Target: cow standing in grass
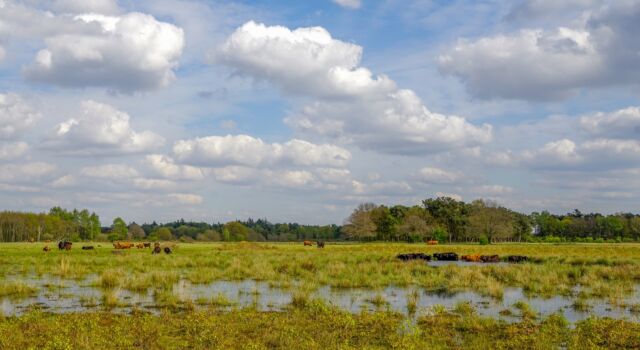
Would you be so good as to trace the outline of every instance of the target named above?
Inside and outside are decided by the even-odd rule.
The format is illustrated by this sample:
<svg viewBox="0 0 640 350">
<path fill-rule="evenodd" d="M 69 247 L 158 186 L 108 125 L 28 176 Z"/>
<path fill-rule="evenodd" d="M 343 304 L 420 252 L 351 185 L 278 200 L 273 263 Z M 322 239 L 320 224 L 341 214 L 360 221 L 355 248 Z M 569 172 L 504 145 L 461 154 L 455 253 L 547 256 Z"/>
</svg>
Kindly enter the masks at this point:
<svg viewBox="0 0 640 350">
<path fill-rule="evenodd" d="M 311 241 L 304 240 L 306 241 L 303 242 L 304 246 L 313 246 L 313 242 Z"/>
<path fill-rule="evenodd" d="M 318 241 L 316 242 L 317 248 L 324 248 L 325 246 L 325 242 L 321 241 Z"/>
</svg>

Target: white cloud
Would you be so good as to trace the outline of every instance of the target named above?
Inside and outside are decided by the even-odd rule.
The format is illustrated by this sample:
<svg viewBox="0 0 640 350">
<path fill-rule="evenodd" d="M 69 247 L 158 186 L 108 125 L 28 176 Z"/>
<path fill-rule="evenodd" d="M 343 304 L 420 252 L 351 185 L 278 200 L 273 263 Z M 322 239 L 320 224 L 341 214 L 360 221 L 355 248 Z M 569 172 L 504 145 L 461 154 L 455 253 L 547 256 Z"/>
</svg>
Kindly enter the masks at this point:
<svg viewBox="0 0 640 350">
<path fill-rule="evenodd" d="M 50 139 L 45 142 L 46 146 L 63 151 L 70 155 L 108 155 L 146 152 L 164 145 L 164 138 L 150 131 L 136 132 L 131 128 L 129 115 L 109 105 L 89 100 L 82 103 L 82 112 L 80 116 L 68 120 L 58 125 Z"/>
<path fill-rule="evenodd" d="M 245 135 L 228 135 L 226 136 L 213 136 L 179 141 L 174 145 L 173 152 L 177 160 L 184 164 L 214 167 L 220 167 L 228 165 L 238 165 L 254 167 L 267 166 L 278 163 L 299 165 L 336 166 L 345 166 L 351 157 L 351 153 L 342 148 L 328 144 L 318 145 L 295 139 L 282 144 L 277 143 L 269 144 L 264 142 L 260 139 Z"/>
<path fill-rule="evenodd" d="M 80 172 L 81 175 L 95 178 L 110 179 L 127 179 L 137 177 L 139 176 L 139 172 L 135 169 L 129 166 L 122 164 L 103 164 L 105 165 L 92 166 L 83 168 Z"/>
<path fill-rule="evenodd" d="M 424 167 L 420 169 L 418 177 L 420 181 L 427 183 L 444 184 L 449 184 L 454 183 L 459 180 L 460 176 L 459 174 L 444 170 L 439 168 L 433 167 Z"/>
<path fill-rule="evenodd" d="M 594 136 L 616 138 L 636 138 L 640 137 L 640 108 L 636 107 L 630 107 L 619 110 L 609 113 L 598 112 L 591 115 L 580 117 L 580 125 L 583 130 Z"/>
<path fill-rule="evenodd" d="M 640 141 L 636 140 L 606 139 L 600 138 L 577 144 L 573 141 L 568 139 L 563 139 L 545 144 L 541 149 L 533 151 L 527 151 L 523 153 L 522 160 L 531 168 L 547 170 L 578 170 L 605 171 L 614 168 L 629 168 L 635 166 L 640 159 Z"/>
<path fill-rule="evenodd" d="M 20 158 L 24 156 L 27 152 L 29 148 L 28 144 L 24 142 L 14 142 L 10 143 L 0 143 L 0 161 L 15 160 Z"/>
<path fill-rule="evenodd" d="M 28 129 L 41 117 L 39 113 L 32 109 L 20 96 L 11 93 L 7 94 L 0 94 L 0 140 L 8 139 L 12 139 L 19 135 L 22 132 Z"/>
<path fill-rule="evenodd" d="M 75 176 L 69 174 L 61 177 L 51 182 L 51 186 L 54 188 L 64 188 L 71 187 L 77 183 L 77 180 Z"/>
<path fill-rule="evenodd" d="M 362 4 L 361 0 L 333 0 L 333 2 L 343 7 L 349 8 L 352 9 L 356 9 L 360 8 Z"/>
<path fill-rule="evenodd" d="M 183 30 L 171 24 L 158 21 L 150 15 L 139 13 L 130 13 L 120 16 L 107 16 L 93 13 L 77 15 L 71 19 L 61 18 L 72 22 L 69 30 L 61 29 L 45 36 L 46 47 L 38 52 L 34 62 L 25 69 L 26 76 L 30 79 L 67 87 L 77 87 L 98 86 L 125 92 L 157 88 L 168 85 L 174 78 L 173 70 L 177 65 L 184 46 Z"/>
<path fill-rule="evenodd" d="M 178 202 L 179 203 L 184 204 L 195 205 L 200 204 L 203 202 L 203 198 L 201 196 L 193 194 L 179 193 L 173 193 L 168 195 L 169 198 Z"/>
<path fill-rule="evenodd" d="M 57 166 L 44 162 L 30 162 L 32 163 L 14 164 L 0 164 L 0 181 L 13 181 L 17 182 L 30 181 L 36 181 L 51 177 Z"/>
<path fill-rule="evenodd" d="M 233 33 L 214 55 L 215 60 L 237 69 L 241 73 L 272 82 L 289 94 L 309 96 L 320 100 L 285 118 L 285 122 L 300 132 L 333 137 L 342 141 L 353 142 L 364 148 L 390 153 L 420 153 L 437 152 L 455 147 L 471 147 L 488 142 L 491 138 L 491 125 L 474 126 L 461 117 L 438 114 L 428 110 L 414 91 L 397 88 L 395 82 L 385 76 L 374 76 L 368 69 L 359 66 L 362 52 L 361 46 L 334 39 L 325 29 L 319 27 L 301 28 L 294 30 L 279 26 L 269 26 L 248 22 Z"/>
<path fill-rule="evenodd" d="M 473 41 L 461 40 L 450 50 L 439 57 L 439 65 L 443 72 L 459 77 L 473 95 L 484 98 L 496 97 L 522 99 L 558 99 L 565 98 L 582 88 L 623 85 L 638 85 L 640 74 L 640 61 L 636 58 L 640 46 L 635 35 L 640 29 L 640 23 L 637 19 L 640 12 L 640 1 L 615 1 L 587 12 L 587 16 L 569 27 L 560 26 L 553 30 L 522 30 L 518 33 L 481 38 Z"/>
<path fill-rule="evenodd" d="M 147 164 L 158 174 L 166 178 L 176 180 L 200 180 L 204 178 L 204 171 L 197 167 L 176 164 L 173 158 L 163 155 L 156 154 L 152 155 L 148 155 L 146 159 Z"/>
<path fill-rule="evenodd" d="M 315 96 L 331 97 L 356 96 L 361 93 L 390 91 L 396 85 L 385 76 L 372 77 L 371 72 L 363 68 L 358 68 L 362 53 L 362 48 L 354 44 L 344 42 L 332 38 L 329 32 L 321 27 L 300 28 L 292 31 L 283 26 L 267 26 L 251 21 L 238 28 L 217 51 L 212 54 L 214 62 L 223 63 L 236 68 L 241 72 L 259 78 L 277 82 L 285 91 L 296 94 L 303 93 Z"/>
</svg>

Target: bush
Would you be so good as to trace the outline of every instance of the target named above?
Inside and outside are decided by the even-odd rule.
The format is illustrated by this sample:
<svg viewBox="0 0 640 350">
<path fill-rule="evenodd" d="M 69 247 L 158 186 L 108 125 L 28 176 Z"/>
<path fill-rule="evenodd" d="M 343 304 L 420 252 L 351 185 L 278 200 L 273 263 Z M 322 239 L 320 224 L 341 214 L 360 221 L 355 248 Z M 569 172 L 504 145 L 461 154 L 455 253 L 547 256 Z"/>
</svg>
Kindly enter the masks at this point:
<svg viewBox="0 0 640 350">
<path fill-rule="evenodd" d="M 479 244 L 482 245 L 486 245 L 490 244 L 489 240 L 485 235 L 481 235 L 483 236 L 480 236 L 479 240 Z"/>
<path fill-rule="evenodd" d="M 433 233 L 435 240 L 436 240 L 440 243 L 446 242 L 447 236 L 447 231 L 444 229 L 440 227 L 438 227 L 434 229 Z"/>
</svg>

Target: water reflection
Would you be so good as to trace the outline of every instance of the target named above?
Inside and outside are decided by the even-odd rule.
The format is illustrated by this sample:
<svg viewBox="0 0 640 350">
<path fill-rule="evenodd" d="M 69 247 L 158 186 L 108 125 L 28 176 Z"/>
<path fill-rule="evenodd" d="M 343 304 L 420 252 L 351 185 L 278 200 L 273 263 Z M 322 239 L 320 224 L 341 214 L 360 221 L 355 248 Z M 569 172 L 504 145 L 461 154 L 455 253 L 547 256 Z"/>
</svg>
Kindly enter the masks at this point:
<svg viewBox="0 0 640 350">
<path fill-rule="evenodd" d="M 556 296 L 548 298 L 526 296 L 521 288 L 505 288 L 502 299 L 487 297 L 474 292 L 444 293 L 429 292 L 417 287 L 401 288 L 393 286 L 378 290 L 364 289 L 340 289 L 324 286 L 309 294 L 309 298 L 319 298 L 330 304 L 355 313 L 365 310 L 392 310 L 410 316 L 414 316 L 413 310 L 418 315 L 432 309 L 436 304 L 452 310 L 458 303 L 467 302 L 472 304 L 479 315 L 503 319 L 509 321 L 517 321 L 520 313 L 514 306 L 515 302 L 524 301 L 540 316 L 546 316 L 560 311 L 571 322 L 582 320 L 592 315 L 615 318 L 625 318 L 638 321 L 638 315 L 631 312 L 629 305 L 640 305 L 640 285 L 633 295 L 618 302 L 621 306 L 613 305 L 604 299 L 589 299 L 587 308 L 574 308 L 576 298 L 571 296 Z M 0 311 L 5 315 L 20 315 L 34 307 L 57 313 L 91 311 L 105 308 L 104 302 L 105 292 L 118 301 L 108 309 L 114 312 L 130 312 L 134 309 L 157 313 L 162 306 L 156 300 L 154 289 L 139 293 L 122 289 L 106 290 L 95 287 L 98 276 L 92 276 L 82 281 L 65 280 L 55 277 L 28 278 L 18 277 L 23 282 L 37 287 L 38 291 L 36 295 L 18 299 L 5 297 L 0 300 Z M 170 292 L 181 303 L 191 303 L 196 308 L 205 305 L 216 305 L 224 309 L 253 307 L 261 311 L 281 311 L 290 307 L 296 287 L 285 289 L 271 287 L 268 283 L 253 280 L 233 281 L 218 281 L 207 284 L 193 284 L 186 280 L 181 280 L 175 284 Z M 577 295 L 578 289 L 572 294 Z"/>
</svg>

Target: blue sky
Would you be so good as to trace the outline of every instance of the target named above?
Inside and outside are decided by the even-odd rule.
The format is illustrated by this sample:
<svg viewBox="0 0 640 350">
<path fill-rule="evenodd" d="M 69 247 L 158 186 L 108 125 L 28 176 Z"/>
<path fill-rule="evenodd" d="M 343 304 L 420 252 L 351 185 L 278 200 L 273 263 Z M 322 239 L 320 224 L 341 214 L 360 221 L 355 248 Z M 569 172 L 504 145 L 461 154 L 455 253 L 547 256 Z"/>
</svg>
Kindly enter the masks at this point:
<svg viewBox="0 0 640 350">
<path fill-rule="evenodd" d="M 467 201 L 483 197 L 524 212 L 547 210 L 562 213 L 574 210 L 610 212 L 634 211 L 640 191 L 640 45 L 635 37 L 640 28 L 640 1 L 573 0 L 467 1 L 386 0 L 286 1 L 275 2 L 171 0 L 141 1 L 93 0 L 0 0 L 0 204 L 4 209 L 43 211 L 54 205 L 93 209 L 107 221 L 118 215 L 135 222 L 184 219 L 219 221 L 257 217 L 314 224 L 339 223 L 361 202 L 413 205 L 428 197 L 448 195 Z"/>
</svg>

